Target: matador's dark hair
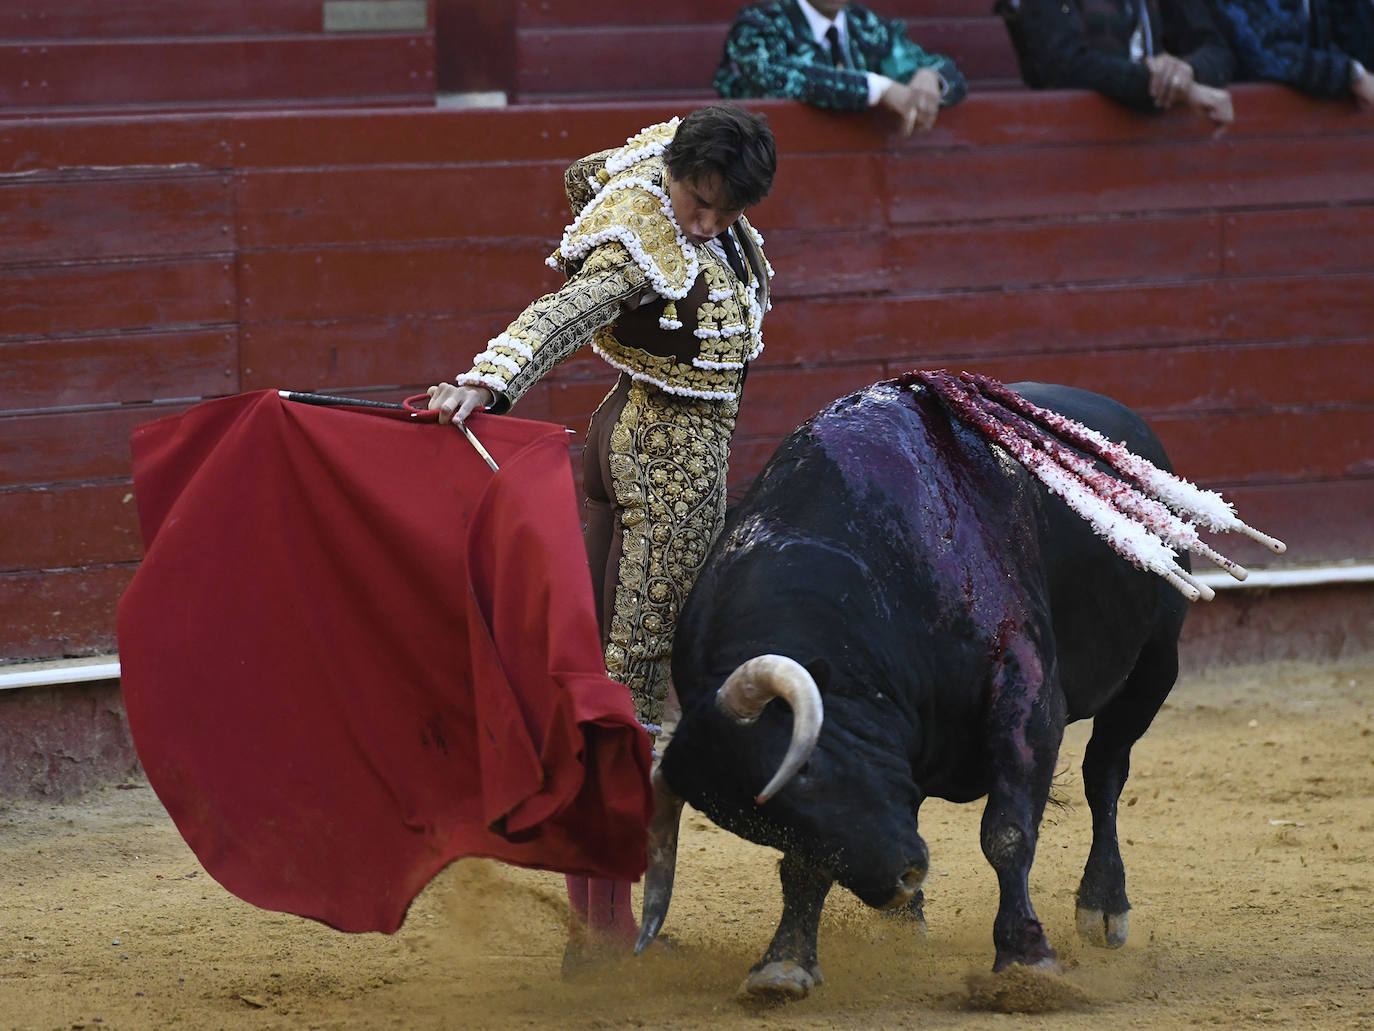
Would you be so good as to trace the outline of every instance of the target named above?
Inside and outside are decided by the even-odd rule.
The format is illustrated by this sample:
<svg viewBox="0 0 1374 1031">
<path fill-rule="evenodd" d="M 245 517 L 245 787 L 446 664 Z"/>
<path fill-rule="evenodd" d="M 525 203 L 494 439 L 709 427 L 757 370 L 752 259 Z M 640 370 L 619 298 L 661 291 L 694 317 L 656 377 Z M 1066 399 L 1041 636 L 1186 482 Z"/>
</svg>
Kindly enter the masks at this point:
<svg viewBox="0 0 1374 1031">
<path fill-rule="evenodd" d="M 747 208 L 761 201 L 771 188 L 776 168 L 776 151 L 774 138 L 765 116 L 731 105 L 719 104 L 696 110 L 682 120 L 664 155 L 669 174 L 676 180 L 696 181 L 718 176 L 730 208 Z"/>
</svg>

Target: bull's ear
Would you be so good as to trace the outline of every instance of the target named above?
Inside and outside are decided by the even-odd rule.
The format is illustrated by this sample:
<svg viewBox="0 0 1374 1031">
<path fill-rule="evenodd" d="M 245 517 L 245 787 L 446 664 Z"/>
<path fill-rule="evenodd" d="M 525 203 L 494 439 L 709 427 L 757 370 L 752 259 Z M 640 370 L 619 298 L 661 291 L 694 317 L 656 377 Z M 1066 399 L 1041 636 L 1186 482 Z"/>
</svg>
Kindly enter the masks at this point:
<svg viewBox="0 0 1374 1031">
<path fill-rule="evenodd" d="M 817 658 L 803 664 L 804 667 L 814 680 L 819 690 L 823 695 L 828 689 L 831 682 L 832 671 L 829 662 L 824 658 Z"/>
</svg>

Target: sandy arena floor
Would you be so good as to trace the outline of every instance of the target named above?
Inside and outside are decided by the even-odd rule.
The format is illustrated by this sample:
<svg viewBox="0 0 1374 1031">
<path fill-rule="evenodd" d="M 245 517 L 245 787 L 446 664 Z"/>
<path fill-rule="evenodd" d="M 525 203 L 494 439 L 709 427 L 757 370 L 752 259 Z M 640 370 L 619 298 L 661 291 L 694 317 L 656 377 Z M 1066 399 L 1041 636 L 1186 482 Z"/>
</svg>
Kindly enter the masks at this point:
<svg viewBox="0 0 1374 1031">
<path fill-rule="evenodd" d="M 565 984 L 559 976 L 566 912 L 561 877 L 476 861 L 453 864 L 420 896 L 398 935 L 348 936 L 295 917 L 255 909 L 223 891 L 199 866 L 145 783 L 122 785 L 63 806 L 0 804 L 0 1028 L 214 1029 L 334 1028 L 730 1028 L 791 1029 L 962 1028 L 1166 1029 L 1195 1028 L 1369 1029 L 1374 1019 L 1374 666 L 1319 667 L 1287 665 L 1183 681 L 1139 748 L 1123 800 L 1121 833 L 1133 908 L 1129 944 L 1113 953 L 1080 945 L 1073 932 L 1073 896 L 1090 836 L 1078 769 L 1088 728 L 1072 727 L 1064 749 L 1060 793 L 1071 804 L 1048 812 L 1032 879 L 1033 897 L 1067 968 L 1057 983 L 1000 986 L 988 977 L 996 883 L 976 844 L 980 805 L 926 804 L 921 823 L 932 854 L 926 941 L 836 889 L 821 926 L 821 963 L 828 982 L 802 1003 L 761 1011 L 737 1003 L 734 990 L 771 935 L 780 909 L 775 853 L 741 842 L 688 811 L 668 931 L 679 944 L 673 952 L 625 964 L 590 981 Z M 986 1011 L 999 997 L 1056 1007 L 1036 1016 Z"/>
</svg>

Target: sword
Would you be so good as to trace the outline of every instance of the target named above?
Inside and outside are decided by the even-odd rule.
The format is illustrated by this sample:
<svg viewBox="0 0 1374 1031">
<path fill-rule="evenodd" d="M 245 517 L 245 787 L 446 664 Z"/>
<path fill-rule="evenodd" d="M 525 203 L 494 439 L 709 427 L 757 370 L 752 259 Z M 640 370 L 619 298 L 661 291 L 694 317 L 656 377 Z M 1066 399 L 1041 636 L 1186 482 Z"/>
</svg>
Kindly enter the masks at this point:
<svg viewBox="0 0 1374 1031">
<path fill-rule="evenodd" d="M 454 419 L 453 423 L 466 437 L 476 451 L 481 456 L 494 472 L 499 471 L 498 465 L 490 454 L 464 422 Z"/>
<path fill-rule="evenodd" d="M 408 411 L 414 417 L 418 417 L 422 411 L 409 403 L 427 395 L 420 395 L 406 399 L 405 403 L 386 402 L 367 399 L 357 399 L 317 393 L 279 390 L 278 394 L 282 399 L 319 406 L 345 406 Z M 454 419 L 453 424 L 461 431 L 478 454 L 495 473 L 500 470 L 495 460 L 470 429 L 462 422 Z"/>
</svg>

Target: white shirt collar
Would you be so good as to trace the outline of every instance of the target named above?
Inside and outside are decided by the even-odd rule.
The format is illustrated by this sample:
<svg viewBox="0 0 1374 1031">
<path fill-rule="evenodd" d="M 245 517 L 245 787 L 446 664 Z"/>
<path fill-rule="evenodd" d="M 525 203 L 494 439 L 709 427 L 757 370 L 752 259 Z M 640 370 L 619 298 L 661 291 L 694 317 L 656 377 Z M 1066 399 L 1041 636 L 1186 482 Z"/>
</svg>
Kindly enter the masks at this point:
<svg viewBox="0 0 1374 1031">
<path fill-rule="evenodd" d="M 807 0 L 798 0 L 798 4 L 810 27 L 817 42 L 823 45 L 828 45 L 826 34 L 827 30 L 833 25 L 837 27 L 842 46 L 848 43 L 846 11 L 842 9 L 833 19 L 828 19 L 814 8 Z"/>
</svg>

